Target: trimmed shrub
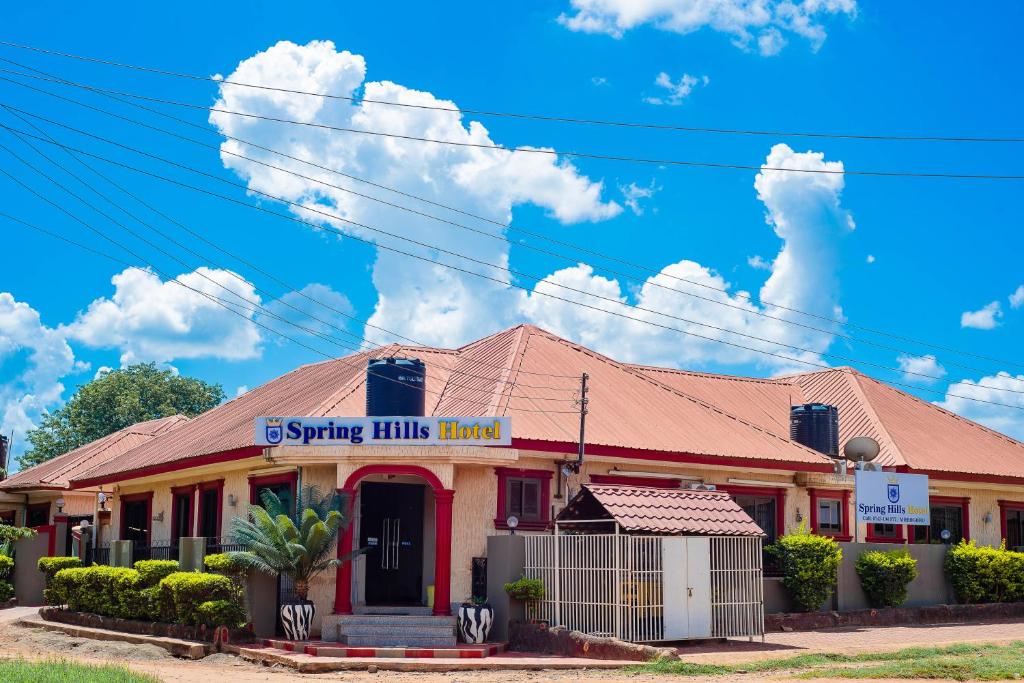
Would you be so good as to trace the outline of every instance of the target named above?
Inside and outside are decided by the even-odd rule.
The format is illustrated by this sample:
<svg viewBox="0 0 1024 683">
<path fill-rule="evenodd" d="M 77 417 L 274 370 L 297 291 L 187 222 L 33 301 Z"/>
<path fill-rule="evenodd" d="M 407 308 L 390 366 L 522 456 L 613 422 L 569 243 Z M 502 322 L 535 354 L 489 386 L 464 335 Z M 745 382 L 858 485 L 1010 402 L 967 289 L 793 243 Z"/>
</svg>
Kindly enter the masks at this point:
<svg viewBox="0 0 1024 683">
<path fill-rule="evenodd" d="M 173 609 L 173 621 L 185 624 L 200 625 L 198 609 L 203 602 L 224 600 L 239 603 L 240 599 L 236 585 L 227 577 L 221 575 L 195 572 L 176 572 L 164 578 L 159 585 L 160 590 L 159 597 L 161 616 L 166 617 L 169 609 Z"/>
<path fill-rule="evenodd" d="M 524 576 L 514 582 L 504 584 L 503 588 L 511 599 L 524 601 L 539 600 L 543 599 L 545 594 L 545 590 L 543 582 L 539 579 L 532 579 Z"/>
<path fill-rule="evenodd" d="M 246 623 L 246 615 L 243 609 L 235 602 L 228 600 L 215 600 L 201 603 L 197 609 L 197 615 L 198 623 L 211 627 L 226 626 L 230 628 L 238 628 Z"/>
<path fill-rule="evenodd" d="M 1024 553 L 1009 551 L 1003 545 L 998 548 L 978 547 L 974 541 L 962 541 L 949 550 L 945 562 L 945 572 L 952 584 L 958 601 L 962 603 L 987 603 L 1024 601 Z"/>
<path fill-rule="evenodd" d="M 204 566 L 207 571 L 235 578 L 240 576 L 246 572 L 247 568 L 236 559 L 232 554 L 226 553 L 209 554 L 204 557 Z"/>
<path fill-rule="evenodd" d="M 14 596 L 14 588 L 11 583 L 0 579 L 0 604 L 9 600 Z"/>
<path fill-rule="evenodd" d="M 73 568 L 60 570 L 54 577 L 51 592 L 52 596 L 61 601 L 56 604 L 67 604 L 70 610 L 88 612 L 106 616 L 128 618 L 122 615 L 134 611 L 137 598 L 135 594 L 141 587 L 141 578 L 136 570 L 127 568 L 99 566 L 85 568 Z"/>
<path fill-rule="evenodd" d="M 0 554 L 0 580 L 6 580 L 12 572 L 14 567 L 14 562 L 12 558 L 6 555 Z"/>
<path fill-rule="evenodd" d="M 806 612 L 817 610 L 832 594 L 837 581 L 838 568 L 842 558 L 842 551 L 834 539 L 809 533 L 806 525 L 802 524 L 798 529 L 779 538 L 777 542 L 767 548 L 778 560 L 783 573 L 782 583 L 797 611 Z"/>
<path fill-rule="evenodd" d="M 905 550 L 879 551 L 875 550 L 862 553 L 855 564 L 855 569 L 860 579 L 861 586 L 871 607 L 897 607 L 907 600 L 907 585 L 918 576 L 917 561 Z"/>
<path fill-rule="evenodd" d="M 57 573 L 64 569 L 83 567 L 80 558 L 71 556 L 65 557 L 43 557 L 38 560 L 37 565 L 38 569 L 43 573 L 47 584 L 47 586 Z"/>
<path fill-rule="evenodd" d="M 143 583 L 146 587 L 150 587 L 157 586 L 163 578 L 173 573 L 180 571 L 180 565 L 178 561 L 174 560 L 141 560 L 134 563 L 134 567 L 139 573 Z"/>
</svg>

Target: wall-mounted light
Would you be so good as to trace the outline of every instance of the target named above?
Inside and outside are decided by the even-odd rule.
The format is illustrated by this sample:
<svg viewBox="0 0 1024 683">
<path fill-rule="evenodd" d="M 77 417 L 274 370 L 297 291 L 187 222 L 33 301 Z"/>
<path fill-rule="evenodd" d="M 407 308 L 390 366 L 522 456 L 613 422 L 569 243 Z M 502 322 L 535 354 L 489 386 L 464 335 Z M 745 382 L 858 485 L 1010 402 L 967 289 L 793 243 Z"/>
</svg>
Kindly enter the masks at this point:
<svg viewBox="0 0 1024 683">
<path fill-rule="evenodd" d="M 62 514 L 63 512 L 63 508 L 66 502 L 63 497 L 59 497 L 55 502 L 57 509 L 57 513 Z"/>
<path fill-rule="evenodd" d="M 803 515 L 801 510 L 798 506 L 796 509 L 796 514 L 795 518 L 797 523 L 802 523 L 803 519 Z"/>
<path fill-rule="evenodd" d="M 102 511 L 106 511 L 106 504 L 108 499 L 108 495 L 101 490 L 98 494 L 97 498 L 99 505 L 99 509 Z"/>
<path fill-rule="evenodd" d="M 164 520 L 164 511 L 160 511 L 160 512 L 152 517 L 153 521 L 162 523 Z"/>
<path fill-rule="evenodd" d="M 990 524 L 993 520 L 993 516 L 991 512 L 989 511 L 988 513 L 987 511 L 983 517 L 983 520 L 985 524 Z"/>
<path fill-rule="evenodd" d="M 229 507 L 236 507 L 238 503 L 237 495 L 233 494 L 228 494 L 227 500 Z"/>
</svg>

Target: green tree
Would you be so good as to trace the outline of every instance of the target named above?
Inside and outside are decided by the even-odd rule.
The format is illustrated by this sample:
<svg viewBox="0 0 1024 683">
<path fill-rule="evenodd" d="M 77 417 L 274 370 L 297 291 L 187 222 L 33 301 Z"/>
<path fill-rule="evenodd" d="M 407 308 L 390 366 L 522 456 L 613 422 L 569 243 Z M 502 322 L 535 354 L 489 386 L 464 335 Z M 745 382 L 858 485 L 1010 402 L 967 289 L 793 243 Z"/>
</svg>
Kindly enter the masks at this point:
<svg viewBox="0 0 1024 683">
<path fill-rule="evenodd" d="M 45 414 L 39 427 L 26 433 L 32 447 L 18 459 L 22 469 L 38 464 L 138 422 L 179 414 L 195 416 L 219 404 L 226 397 L 221 385 L 208 383 L 198 379 L 180 376 L 169 370 L 158 369 L 154 363 L 134 365 L 104 373 L 81 387 L 64 406 L 53 412 Z"/>
</svg>

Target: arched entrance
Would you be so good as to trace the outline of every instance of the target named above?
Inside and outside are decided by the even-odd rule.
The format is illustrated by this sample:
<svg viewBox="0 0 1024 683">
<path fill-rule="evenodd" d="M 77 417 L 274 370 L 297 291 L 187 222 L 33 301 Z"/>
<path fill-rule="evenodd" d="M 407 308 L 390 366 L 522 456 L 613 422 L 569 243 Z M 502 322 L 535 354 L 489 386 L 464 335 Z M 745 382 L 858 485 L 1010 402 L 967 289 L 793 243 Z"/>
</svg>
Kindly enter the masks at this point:
<svg viewBox="0 0 1024 683">
<path fill-rule="evenodd" d="M 434 504 L 434 584 L 435 588 L 433 614 L 438 615 L 450 615 L 451 542 L 453 490 L 445 489 L 437 475 L 424 467 L 413 465 L 395 465 L 379 464 L 363 466 L 352 473 L 338 492 L 348 497 L 350 518 L 354 510 L 357 488 L 362 480 L 373 475 L 404 475 L 416 477 L 426 482 L 432 489 Z M 352 614 L 353 563 L 348 561 L 338 568 L 336 578 L 335 614 Z M 339 541 L 338 557 L 345 556 L 354 549 L 354 527 L 350 524 Z"/>
</svg>

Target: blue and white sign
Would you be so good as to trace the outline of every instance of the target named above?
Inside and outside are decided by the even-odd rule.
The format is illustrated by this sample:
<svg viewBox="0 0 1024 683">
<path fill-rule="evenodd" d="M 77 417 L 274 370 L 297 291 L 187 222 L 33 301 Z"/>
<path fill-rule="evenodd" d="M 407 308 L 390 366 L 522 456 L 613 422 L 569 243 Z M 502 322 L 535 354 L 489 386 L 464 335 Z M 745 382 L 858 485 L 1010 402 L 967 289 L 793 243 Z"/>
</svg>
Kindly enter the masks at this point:
<svg viewBox="0 0 1024 683">
<path fill-rule="evenodd" d="M 930 514 L 928 484 L 928 476 L 878 471 L 857 470 L 855 474 L 856 515 L 857 521 L 880 524 L 930 525 Z"/>
<path fill-rule="evenodd" d="M 262 446 L 336 446 L 340 445 L 457 446 L 511 446 L 511 417 L 279 417 L 269 416 L 255 418 L 255 444 Z"/>
</svg>

